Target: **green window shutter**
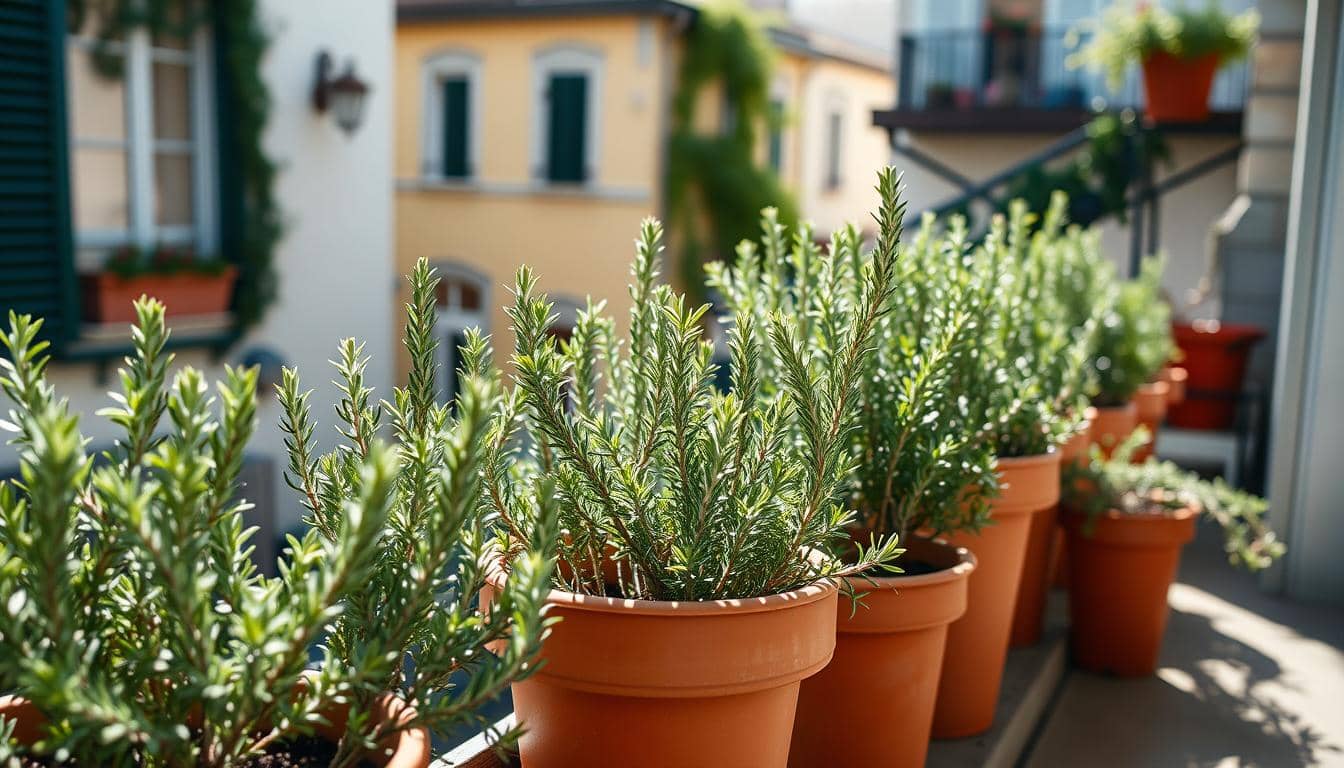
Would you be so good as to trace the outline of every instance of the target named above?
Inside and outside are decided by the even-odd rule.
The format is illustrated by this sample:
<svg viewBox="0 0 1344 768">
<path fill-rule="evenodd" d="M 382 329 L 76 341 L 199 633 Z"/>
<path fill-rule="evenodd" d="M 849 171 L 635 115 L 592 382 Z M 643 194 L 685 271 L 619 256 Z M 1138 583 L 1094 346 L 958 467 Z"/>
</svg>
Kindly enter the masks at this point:
<svg viewBox="0 0 1344 768">
<path fill-rule="evenodd" d="M 584 182 L 587 176 L 586 137 L 588 77 L 582 74 L 557 74 L 550 77 L 548 93 L 549 97 L 547 159 L 547 180 L 554 182 Z"/>
<path fill-rule="evenodd" d="M 469 133 L 469 81 L 465 78 L 450 78 L 442 82 L 443 98 L 442 175 L 447 178 L 465 178 L 472 175 L 468 155 Z"/>
<path fill-rule="evenodd" d="M 65 3 L 52 0 L 5 0 L 0 5 L 0 323 L 7 325 L 9 311 L 45 317 L 44 334 L 58 352 L 62 343 L 77 337 L 79 320 L 72 245 L 65 77 Z"/>
</svg>

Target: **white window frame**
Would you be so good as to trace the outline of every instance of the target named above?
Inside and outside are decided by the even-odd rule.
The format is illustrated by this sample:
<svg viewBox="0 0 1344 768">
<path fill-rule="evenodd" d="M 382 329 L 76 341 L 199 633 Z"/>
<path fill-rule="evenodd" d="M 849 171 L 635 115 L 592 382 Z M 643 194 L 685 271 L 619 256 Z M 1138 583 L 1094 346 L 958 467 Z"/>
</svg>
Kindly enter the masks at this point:
<svg viewBox="0 0 1344 768">
<path fill-rule="evenodd" d="M 561 43 L 546 47 L 534 52 L 532 66 L 533 76 L 533 109 L 531 155 L 531 170 L 535 182 L 549 186 L 546 164 L 547 159 L 549 106 L 546 93 L 552 74 L 584 74 L 588 79 L 585 124 L 585 148 L 587 164 L 583 186 L 597 186 L 600 175 L 600 154 L 602 131 L 601 121 L 605 62 L 603 52 L 595 47 L 578 43 Z"/>
<path fill-rule="evenodd" d="M 440 345 L 435 360 L 442 369 L 436 377 L 436 396 L 440 403 L 447 403 L 451 395 L 446 388 L 449 377 L 459 365 L 458 350 L 447 341 L 453 331 L 464 334 L 468 329 L 475 328 L 488 335 L 490 314 L 489 308 L 493 306 L 491 295 L 491 280 L 483 274 L 459 262 L 449 261 L 434 261 L 433 266 L 440 280 L 449 280 L 449 307 L 436 309 L 433 334 Z M 480 309 L 467 311 L 460 308 L 460 295 L 455 299 L 453 295 L 454 283 L 472 283 L 480 295 Z"/>
<path fill-rule="evenodd" d="M 822 157 L 823 161 L 822 176 L 822 187 L 824 191 L 831 192 L 840 190 L 845 185 L 845 138 L 847 118 L 847 100 L 843 94 L 838 91 L 830 91 L 824 101 L 825 107 L 822 112 L 824 122 L 822 128 Z M 839 130 L 835 136 L 834 159 L 835 172 L 832 176 L 832 121 L 838 116 Z"/>
<path fill-rule="evenodd" d="M 483 97 L 481 56 L 471 51 L 453 48 L 439 50 L 427 57 L 422 66 L 422 103 L 424 107 L 421 123 L 422 131 L 422 178 L 436 182 L 460 182 L 479 178 L 480 170 L 483 121 L 482 101 Z M 468 84 L 468 122 L 467 155 L 470 167 L 468 176 L 447 178 L 442 175 L 442 120 L 443 106 L 442 84 L 446 79 L 464 77 Z"/>
<path fill-rule="evenodd" d="M 126 153 L 128 218 L 126 230 L 90 229 L 74 231 L 76 248 L 114 248 L 122 246 L 191 245 L 199 254 L 215 254 L 218 247 L 218 185 L 216 161 L 213 41 L 210 29 L 197 29 L 188 50 L 154 47 L 148 29 L 136 26 L 123 41 L 105 42 L 109 50 L 124 57 L 122 79 L 125 92 L 125 140 L 68 135 L 72 160 L 77 148 L 119 149 Z M 191 140 L 156 140 L 153 134 L 153 63 L 166 62 L 190 66 L 190 120 Z M 191 226 L 158 226 L 155 221 L 156 201 L 154 165 L 154 153 L 191 153 L 192 159 L 193 222 Z M 91 51 L 100 43 L 92 36 L 67 34 L 67 45 Z M 67 108 L 73 114 L 74 104 Z"/>
</svg>

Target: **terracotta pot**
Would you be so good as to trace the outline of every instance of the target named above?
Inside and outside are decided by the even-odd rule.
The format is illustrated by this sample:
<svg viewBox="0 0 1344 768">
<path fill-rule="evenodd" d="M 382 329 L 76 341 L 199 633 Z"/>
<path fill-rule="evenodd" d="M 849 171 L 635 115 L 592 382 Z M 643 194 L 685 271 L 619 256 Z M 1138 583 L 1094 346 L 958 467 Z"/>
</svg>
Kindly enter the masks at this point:
<svg viewBox="0 0 1344 768">
<path fill-rule="evenodd" d="M 1177 572 L 1181 548 L 1194 537 L 1196 513 L 1185 508 L 1167 515 L 1130 515 L 1113 511 L 1097 517 L 1090 529 L 1085 515 L 1069 512 L 1063 515 L 1070 553 L 1070 589 L 1071 641 L 1075 665 L 1087 670 L 1125 676 L 1147 676 L 1155 672 L 1168 613 L 1167 592 Z"/>
<path fill-rule="evenodd" d="M 959 738 L 987 731 L 993 723 L 1032 515 L 1040 510 L 1053 508 L 1059 500 L 1059 453 L 1055 452 L 1037 456 L 998 459 L 997 468 L 1001 483 L 1001 494 L 992 501 L 992 522 L 978 533 L 960 532 L 948 537 L 950 543 L 968 548 L 977 558 L 977 568 L 969 579 L 967 612 L 949 628 L 946 653 L 940 679 L 932 731 L 933 738 Z"/>
<path fill-rule="evenodd" d="M 1189 374 L 1188 395 L 1185 401 L 1172 409 L 1167 422 L 1174 426 L 1188 429 L 1227 430 L 1233 425 L 1244 375 L 1251 349 L 1265 334 L 1263 330 L 1254 326 L 1228 324 L 1215 321 L 1197 321 L 1193 324 L 1173 324 L 1174 338 L 1183 355 L 1183 363 Z"/>
<path fill-rule="evenodd" d="M 531 768 L 606 766 L 786 766 L 800 681 L 820 671 L 830 660 L 836 643 L 837 587 L 825 582 L 782 594 L 746 599 L 703 602 L 662 602 L 586 596 L 553 590 L 548 597 L 548 616 L 561 618 L 542 645 L 544 664 L 536 674 L 512 686 L 515 715 L 526 730 L 519 744 L 522 765 Z M 504 575 L 495 571 L 481 598 L 487 604 Z"/>
<path fill-rule="evenodd" d="M 1131 459 L 1132 463 L 1143 463 L 1154 453 L 1159 429 L 1166 415 L 1169 385 L 1161 381 L 1143 384 L 1135 394 L 1133 401 L 1135 406 L 1137 422 L 1147 428 L 1150 433 L 1148 442 L 1136 449 Z"/>
<path fill-rule="evenodd" d="M 84 314 L 86 320 L 99 323 L 135 322 L 133 302 L 142 295 L 156 298 L 165 303 L 167 317 L 220 314 L 228 311 L 237 269 L 229 266 L 218 275 L 200 274 L 144 275 L 126 279 L 111 273 L 100 273 L 81 276 L 84 298 Z"/>
<path fill-rule="evenodd" d="M 1161 378 L 1168 386 L 1167 406 L 1169 411 L 1173 406 L 1180 405 L 1185 399 L 1189 372 L 1186 368 L 1178 366 L 1167 366 L 1162 371 Z"/>
<path fill-rule="evenodd" d="M 430 737 L 427 729 L 417 728 L 399 732 L 382 743 L 383 747 L 391 750 L 391 754 L 369 755 L 368 759 L 383 768 L 428 768 L 432 757 Z M 30 745 L 43 738 L 47 718 L 33 703 L 20 696 L 0 696 L 0 716 L 15 722 L 14 738 L 21 744 Z M 329 721 L 329 725 L 316 727 L 316 733 L 331 742 L 339 741 L 344 734 L 345 721 L 348 715 L 348 705 L 335 705 L 324 711 L 323 716 Z M 379 701 L 380 706 L 373 716 L 375 723 L 391 718 L 401 717 L 406 710 L 405 701 L 386 693 Z"/>
<path fill-rule="evenodd" d="M 1088 460 L 1088 455 L 1092 442 L 1092 426 L 1097 416 L 1097 408 L 1088 406 L 1085 413 L 1085 422 L 1083 427 L 1060 447 L 1061 463 L 1061 482 L 1066 469 L 1073 463 Z M 1061 588 L 1067 587 L 1067 551 L 1063 529 L 1058 524 L 1058 514 L 1055 519 L 1057 524 L 1052 536 L 1052 543 L 1049 568 L 1050 578 L 1050 586 Z"/>
<path fill-rule="evenodd" d="M 820 673 L 802 682 L 788 763 L 795 768 L 822 766 L 924 766 L 948 625 L 965 612 L 968 578 L 977 565 L 974 556 L 964 549 L 917 537 L 909 538 L 901 563 L 917 562 L 941 569 L 933 573 L 874 578 L 871 583 L 854 582 L 865 604 L 853 612 L 847 599 L 838 602 L 836 649 L 831 661 Z M 860 719 L 835 717 L 838 702 Z"/>
<path fill-rule="evenodd" d="M 1137 409 L 1135 403 L 1131 401 L 1121 406 L 1096 407 L 1096 417 L 1092 420 L 1091 437 L 1093 444 L 1099 446 L 1103 455 L 1109 457 L 1113 450 L 1131 434 L 1137 424 Z"/>
<path fill-rule="evenodd" d="M 1149 55 L 1142 63 L 1147 115 L 1155 122 L 1199 122 L 1207 119 L 1209 114 L 1209 98 L 1213 80 L 1219 65 L 1219 58 L 1215 53 L 1193 58 L 1179 58 L 1163 51 Z"/>
</svg>

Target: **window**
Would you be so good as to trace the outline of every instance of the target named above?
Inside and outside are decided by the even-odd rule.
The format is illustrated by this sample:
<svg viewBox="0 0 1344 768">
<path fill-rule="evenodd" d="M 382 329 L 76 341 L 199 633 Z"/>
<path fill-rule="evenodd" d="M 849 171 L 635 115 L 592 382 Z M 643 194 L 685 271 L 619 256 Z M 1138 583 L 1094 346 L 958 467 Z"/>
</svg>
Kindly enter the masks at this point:
<svg viewBox="0 0 1344 768">
<path fill-rule="evenodd" d="M 769 106 L 768 145 L 768 166 L 777 174 L 782 171 L 783 148 L 783 137 L 782 133 L 785 113 L 784 103 L 780 98 L 771 99 Z"/>
<path fill-rule="evenodd" d="M 590 183 L 596 178 L 597 152 L 600 142 L 598 119 L 602 77 L 602 57 L 600 52 L 577 46 L 558 46 L 543 51 L 534 58 L 534 74 L 537 90 L 537 99 L 533 151 L 537 177 L 549 183 Z"/>
<path fill-rule="evenodd" d="M 842 182 L 841 173 L 842 149 L 842 114 L 838 111 L 831 111 L 827 117 L 827 127 L 826 164 L 825 185 L 828 190 L 834 190 L 839 188 Z"/>
<path fill-rule="evenodd" d="M 453 180 L 469 179 L 475 176 L 479 160 L 480 112 L 480 59 L 473 54 L 459 51 L 439 52 L 427 59 L 424 69 L 423 173 L 426 177 Z"/>
<path fill-rule="evenodd" d="M 439 363 L 441 367 L 437 382 L 440 403 L 451 403 L 459 391 L 460 347 L 466 343 L 466 333 L 470 328 L 486 329 L 488 325 L 486 312 L 489 281 L 467 268 L 453 264 L 437 264 L 440 279 L 436 291 L 436 308 L 435 334 L 439 342 Z"/>
<path fill-rule="evenodd" d="M 153 35 L 143 28 L 132 29 L 125 38 L 108 43 L 108 52 L 121 70 L 120 76 L 106 77 L 94 68 L 94 19 L 84 29 L 66 37 L 66 69 L 73 229 L 78 265 L 85 270 L 100 268 L 107 252 L 114 247 L 168 245 L 190 247 L 201 253 L 212 253 L 217 249 L 213 141 L 213 92 L 209 33 L 199 33 L 190 39 Z"/>
</svg>

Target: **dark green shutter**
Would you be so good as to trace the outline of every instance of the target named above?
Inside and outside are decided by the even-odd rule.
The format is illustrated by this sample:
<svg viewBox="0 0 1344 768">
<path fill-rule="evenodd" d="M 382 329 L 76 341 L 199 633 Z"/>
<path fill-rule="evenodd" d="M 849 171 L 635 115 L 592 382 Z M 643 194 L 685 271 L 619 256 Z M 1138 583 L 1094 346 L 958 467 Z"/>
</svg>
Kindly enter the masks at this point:
<svg viewBox="0 0 1344 768">
<path fill-rule="evenodd" d="M 442 175 L 447 178 L 464 178 L 471 175 L 467 151 L 469 138 L 469 84 L 466 78 L 453 78 L 443 81 L 443 114 Z"/>
<path fill-rule="evenodd" d="M 549 84 L 549 122 L 548 126 L 547 179 L 553 182 L 582 182 L 586 180 L 586 143 L 587 95 L 588 77 L 581 74 L 559 74 L 551 76 Z"/>
<path fill-rule="evenodd" d="M 72 249 L 69 165 L 65 94 L 65 2 L 61 0 L 0 0 L 0 323 L 7 327 L 9 310 L 45 317 L 44 334 L 58 349 L 61 343 L 77 337 L 79 318 Z"/>
</svg>

